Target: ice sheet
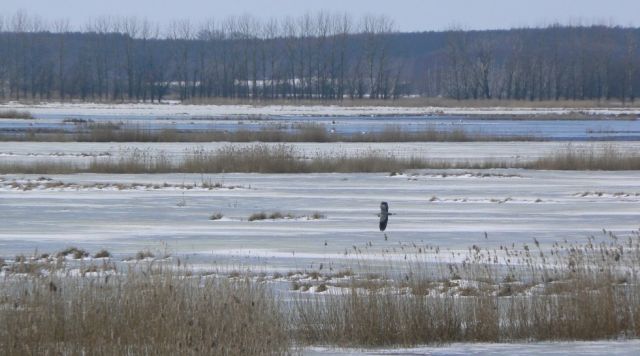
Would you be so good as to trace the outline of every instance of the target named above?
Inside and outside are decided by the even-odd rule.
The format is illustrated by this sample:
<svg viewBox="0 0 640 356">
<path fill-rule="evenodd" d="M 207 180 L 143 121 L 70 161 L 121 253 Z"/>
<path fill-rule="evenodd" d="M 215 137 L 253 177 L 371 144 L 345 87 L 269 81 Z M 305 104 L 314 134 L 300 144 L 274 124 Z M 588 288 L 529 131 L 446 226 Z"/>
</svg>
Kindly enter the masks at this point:
<svg viewBox="0 0 640 356">
<path fill-rule="evenodd" d="M 512 170 L 492 170 L 492 175 L 478 175 L 470 171 L 417 171 L 416 172 L 393 177 L 388 174 L 231 174 L 103 175 L 89 174 L 48 177 L 56 181 L 78 184 L 105 183 L 138 184 L 199 184 L 203 181 L 219 182 L 226 186 L 241 186 L 245 189 L 186 190 L 182 189 L 90 189 L 77 191 L 46 189 L 0 191 L 0 251 L 5 255 L 55 250 L 74 245 L 91 250 L 104 247 L 115 253 L 134 253 L 144 248 L 159 249 L 164 243 L 177 254 L 195 254 L 255 264 L 303 265 L 309 261 L 338 259 L 355 246 L 367 253 L 377 253 L 411 243 L 438 246 L 443 250 L 464 250 L 474 244 L 495 249 L 501 245 L 532 243 L 535 237 L 544 246 L 566 239 L 583 242 L 591 235 L 602 236 L 602 228 L 623 234 L 640 228 L 640 172 L 571 172 Z M 310 215 L 317 211 L 327 216 L 319 220 L 294 219 L 247 222 L 249 215 L 262 211 Z M 379 201 L 388 201 L 392 212 L 386 239 L 377 227 Z M 38 179 L 37 175 L 0 175 L 4 185 L 16 179 Z M 226 218 L 213 222 L 208 218 L 217 211 Z M 607 193 L 600 196 L 582 194 L 595 191 Z"/>
</svg>

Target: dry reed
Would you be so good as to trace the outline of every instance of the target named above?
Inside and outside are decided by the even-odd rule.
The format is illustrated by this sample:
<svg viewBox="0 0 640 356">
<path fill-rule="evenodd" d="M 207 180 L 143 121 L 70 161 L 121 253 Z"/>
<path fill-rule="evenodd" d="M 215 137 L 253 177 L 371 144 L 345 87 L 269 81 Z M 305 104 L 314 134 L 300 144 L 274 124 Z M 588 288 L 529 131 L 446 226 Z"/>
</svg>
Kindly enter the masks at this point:
<svg viewBox="0 0 640 356">
<path fill-rule="evenodd" d="M 83 277 L 60 274 L 58 265 L 20 256 L 2 263 L 5 276 L 0 282 L 0 354 L 80 354 L 89 350 L 94 354 L 277 354 L 293 352 L 292 345 L 327 345 L 355 347 L 406 346 L 455 342 L 503 342 L 557 340 L 592 340 L 640 336 L 640 232 L 622 238 L 603 230 L 603 237 L 591 237 L 584 244 L 558 243 L 543 249 L 537 240 L 518 248 L 513 245 L 488 250 L 473 245 L 461 260 L 433 262 L 426 253 L 440 255 L 438 247 L 401 244 L 395 249 L 409 258 L 391 263 L 388 271 L 367 270 L 365 255 L 359 259 L 357 270 L 349 269 L 326 274 L 319 270 L 287 273 L 293 285 L 293 300 L 273 291 L 264 281 L 270 279 L 262 272 L 256 278 L 233 271 L 228 276 L 204 274 L 147 263 L 124 271 L 94 267 L 84 268 Z M 271 280 L 285 278 L 278 273 Z"/>
<path fill-rule="evenodd" d="M 30 120 L 35 118 L 28 111 L 6 110 L 1 110 L 0 113 L 0 119 L 23 119 Z"/>
<path fill-rule="evenodd" d="M 77 123 L 76 132 L 56 131 L 28 131 L 22 134 L 11 133 L 0 134 L 0 141 L 35 141 L 68 142 L 316 142 L 320 143 L 325 142 L 469 142 L 506 141 L 542 141 L 542 138 L 524 135 L 495 135 L 478 132 L 470 132 L 462 128 L 456 128 L 450 131 L 429 127 L 414 131 L 407 131 L 396 125 L 388 125 L 383 130 L 352 134 L 332 132 L 324 125 L 315 123 L 295 124 L 290 127 L 286 126 L 266 125 L 258 130 L 219 131 L 215 130 L 193 131 L 182 131 L 175 129 L 155 129 L 139 125 L 128 125 L 109 122 L 105 123 Z"/>
<path fill-rule="evenodd" d="M 295 304 L 297 339 L 306 344 L 322 344 L 354 347 L 411 346 L 422 344 L 458 342 L 500 342 L 558 340 L 592 340 L 640 336 L 640 235 L 637 231 L 625 240 L 605 231 L 605 237 L 599 241 L 592 237 L 584 244 L 561 243 L 546 251 L 540 248 L 536 240 L 534 246 L 525 245 L 520 249 L 510 249 L 502 245 L 499 251 L 485 250 L 474 245 L 461 263 L 429 264 L 421 262 L 420 256 L 431 246 L 402 246 L 403 252 L 414 256 L 408 262 L 391 264 L 397 269 L 380 279 L 353 278 L 342 286 L 342 292 L 298 298 Z"/>
<path fill-rule="evenodd" d="M 216 354 L 241 355 L 287 354 L 291 350 L 286 321 L 271 292 L 262 286 L 245 281 L 230 282 L 225 280 L 184 278 L 170 271 L 154 268 L 94 278 L 64 277 L 35 278 L 27 277 L 3 282 L 0 316 L 0 353 L 4 355 L 45 354 L 79 355 L 89 353 L 93 355 L 138 354 L 170 355 L 185 354 Z"/>
<path fill-rule="evenodd" d="M 375 151 L 369 151 L 355 155 L 318 155 L 303 159 L 293 146 L 282 144 L 271 146 L 264 144 L 256 144 L 244 147 L 229 145 L 214 151 L 195 150 L 182 159 L 173 160 L 162 152 L 157 153 L 136 149 L 123 152 L 119 157 L 95 158 L 86 166 L 64 161 L 0 162 L 0 174 L 14 173 L 33 174 L 108 173 L 134 174 L 139 173 L 226 173 L 230 172 L 247 173 L 351 173 L 400 172 L 413 169 L 478 169 L 517 168 L 543 170 L 640 170 L 640 154 L 633 152 L 622 152 L 612 146 L 599 150 L 594 148 L 578 150 L 569 146 L 562 150 L 530 162 L 489 160 L 483 161 L 461 161 L 431 160 L 419 157 L 400 158 Z"/>
<path fill-rule="evenodd" d="M 586 148 L 588 149 L 577 149 L 569 145 L 569 146 L 562 150 L 548 155 L 528 164 L 524 164 L 524 168 L 550 170 L 608 170 L 612 171 L 619 170 L 640 170 L 640 154 L 636 152 L 622 152 L 613 146 L 607 146 L 602 149 Z"/>
</svg>

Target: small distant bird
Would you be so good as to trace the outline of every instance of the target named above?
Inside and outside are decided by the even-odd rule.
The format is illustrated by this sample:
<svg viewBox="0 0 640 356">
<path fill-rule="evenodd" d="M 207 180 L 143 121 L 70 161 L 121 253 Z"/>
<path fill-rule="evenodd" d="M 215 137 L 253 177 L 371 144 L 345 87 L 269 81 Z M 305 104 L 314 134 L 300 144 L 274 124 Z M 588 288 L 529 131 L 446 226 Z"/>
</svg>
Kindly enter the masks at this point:
<svg viewBox="0 0 640 356">
<path fill-rule="evenodd" d="M 381 202 L 380 207 L 381 211 L 379 215 L 380 219 L 379 225 L 380 231 L 385 231 L 388 221 L 388 215 L 394 215 L 387 210 L 389 210 L 388 203 L 386 202 Z"/>
</svg>

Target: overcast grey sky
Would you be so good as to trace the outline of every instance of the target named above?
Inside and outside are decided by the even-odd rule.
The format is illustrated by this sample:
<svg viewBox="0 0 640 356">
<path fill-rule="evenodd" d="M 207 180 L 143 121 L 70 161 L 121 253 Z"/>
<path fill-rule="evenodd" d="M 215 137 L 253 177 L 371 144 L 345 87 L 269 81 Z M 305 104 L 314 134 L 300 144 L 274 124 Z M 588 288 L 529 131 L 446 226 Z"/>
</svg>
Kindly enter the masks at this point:
<svg viewBox="0 0 640 356">
<path fill-rule="evenodd" d="M 0 15 L 9 16 L 21 9 L 47 19 L 68 18 L 76 28 L 85 23 L 87 19 L 107 15 L 135 16 L 166 24 L 174 19 L 191 19 L 197 22 L 211 17 L 220 18 L 232 15 L 250 14 L 260 18 L 292 16 L 323 10 L 334 12 L 347 12 L 355 16 L 366 14 L 386 14 L 394 20 L 397 29 L 402 31 L 441 30 L 454 26 L 470 29 L 502 28 L 546 25 L 553 22 L 570 23 L 602 23 L 629 26 L 640 26 L 640 0 L 317 0 L 311 1 L 301 0 L 28 0 L 0 0 Z"/>
</svg>

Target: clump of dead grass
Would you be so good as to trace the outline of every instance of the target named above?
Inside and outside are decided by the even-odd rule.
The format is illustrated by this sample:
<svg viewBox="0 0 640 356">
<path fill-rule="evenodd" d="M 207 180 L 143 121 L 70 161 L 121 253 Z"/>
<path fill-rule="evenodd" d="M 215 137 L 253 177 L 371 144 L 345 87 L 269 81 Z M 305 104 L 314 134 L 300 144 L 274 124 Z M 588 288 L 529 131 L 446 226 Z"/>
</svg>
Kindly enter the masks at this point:
<svg viewBox="0 0 640 356">
<path fill-rule="evenodd" d="M 218 212 L 214 213 L 208 219 L 213 221 L 222 219 L 224 215 L 222 213 Z"/>
<path fill-rule="evenodd" d="M 138 251 L 135 256 L 136 261 L 137 260 L 141 260 L 153 258 L 155 257 L 155 254 L 148 250 L 141 250 L 143 251 Z"/>
<path fill-rule="evenodd" d="M 0 119 L 25 119 L 29 120 L 34 119 L 30 112 L 26 111 L 10 110 L 0 110 Z"/>
<path fill-rule="evenodd" d="M 112 256 L 110 252 L 105 249 L 103 249 L 95 253 L 94 258 L 109 258 Z"/>
<path fill-rule="evenodd" d="M 90 253 L 85 250 L 75 247 L 70 247 L 58 252 L 55 257 L 61 257 L 63 258 L 68 256 L 72 256 L 73 259 L 80 259 L 84 258 L 89 257 Z"/>
<path fill-rule="evenodd" d="M 290 219 L 294 219 L 298 217 L 290 213 L 285 213 L 287 214 L 277 211 L 276 212 L 268 213 L 263 212 L 255 213 L 251 214 L 248 218 L 248 221 L 257 221 L 270 219 L 271 220 Z"/>
<path fill-rule="evenodd" d="M 327 216 L 320 212 L 315 212 L 310 215 L 307 216 L 307 219 L 312 220 L 319 220 L 327 218 L 325 217 Z"/>
<path fill-rule="evenodd" d="M 263 212 L 258 212 L 260 213 L 255 213 L 251 214 L 248 218 L 248 221 L 254 221 L 265 220 L 268 218 L 267 214 Z"/>
<path fill-rule="evenodd" d="M 269 213 L 263 212 L 254 213 L 249 216 L 247 220 L 250 221 L 257 221 L 270 219 L 271 220 L 294 219 L 300 219 L 305 218 L 308 220 L 316 220 L 325 219 L 326 217 L 325 215 L 319 212 L 315 212 L 309 215 L 296 215 L 292 213 L 283 213 L 279 211 Z"/>
</svg>

